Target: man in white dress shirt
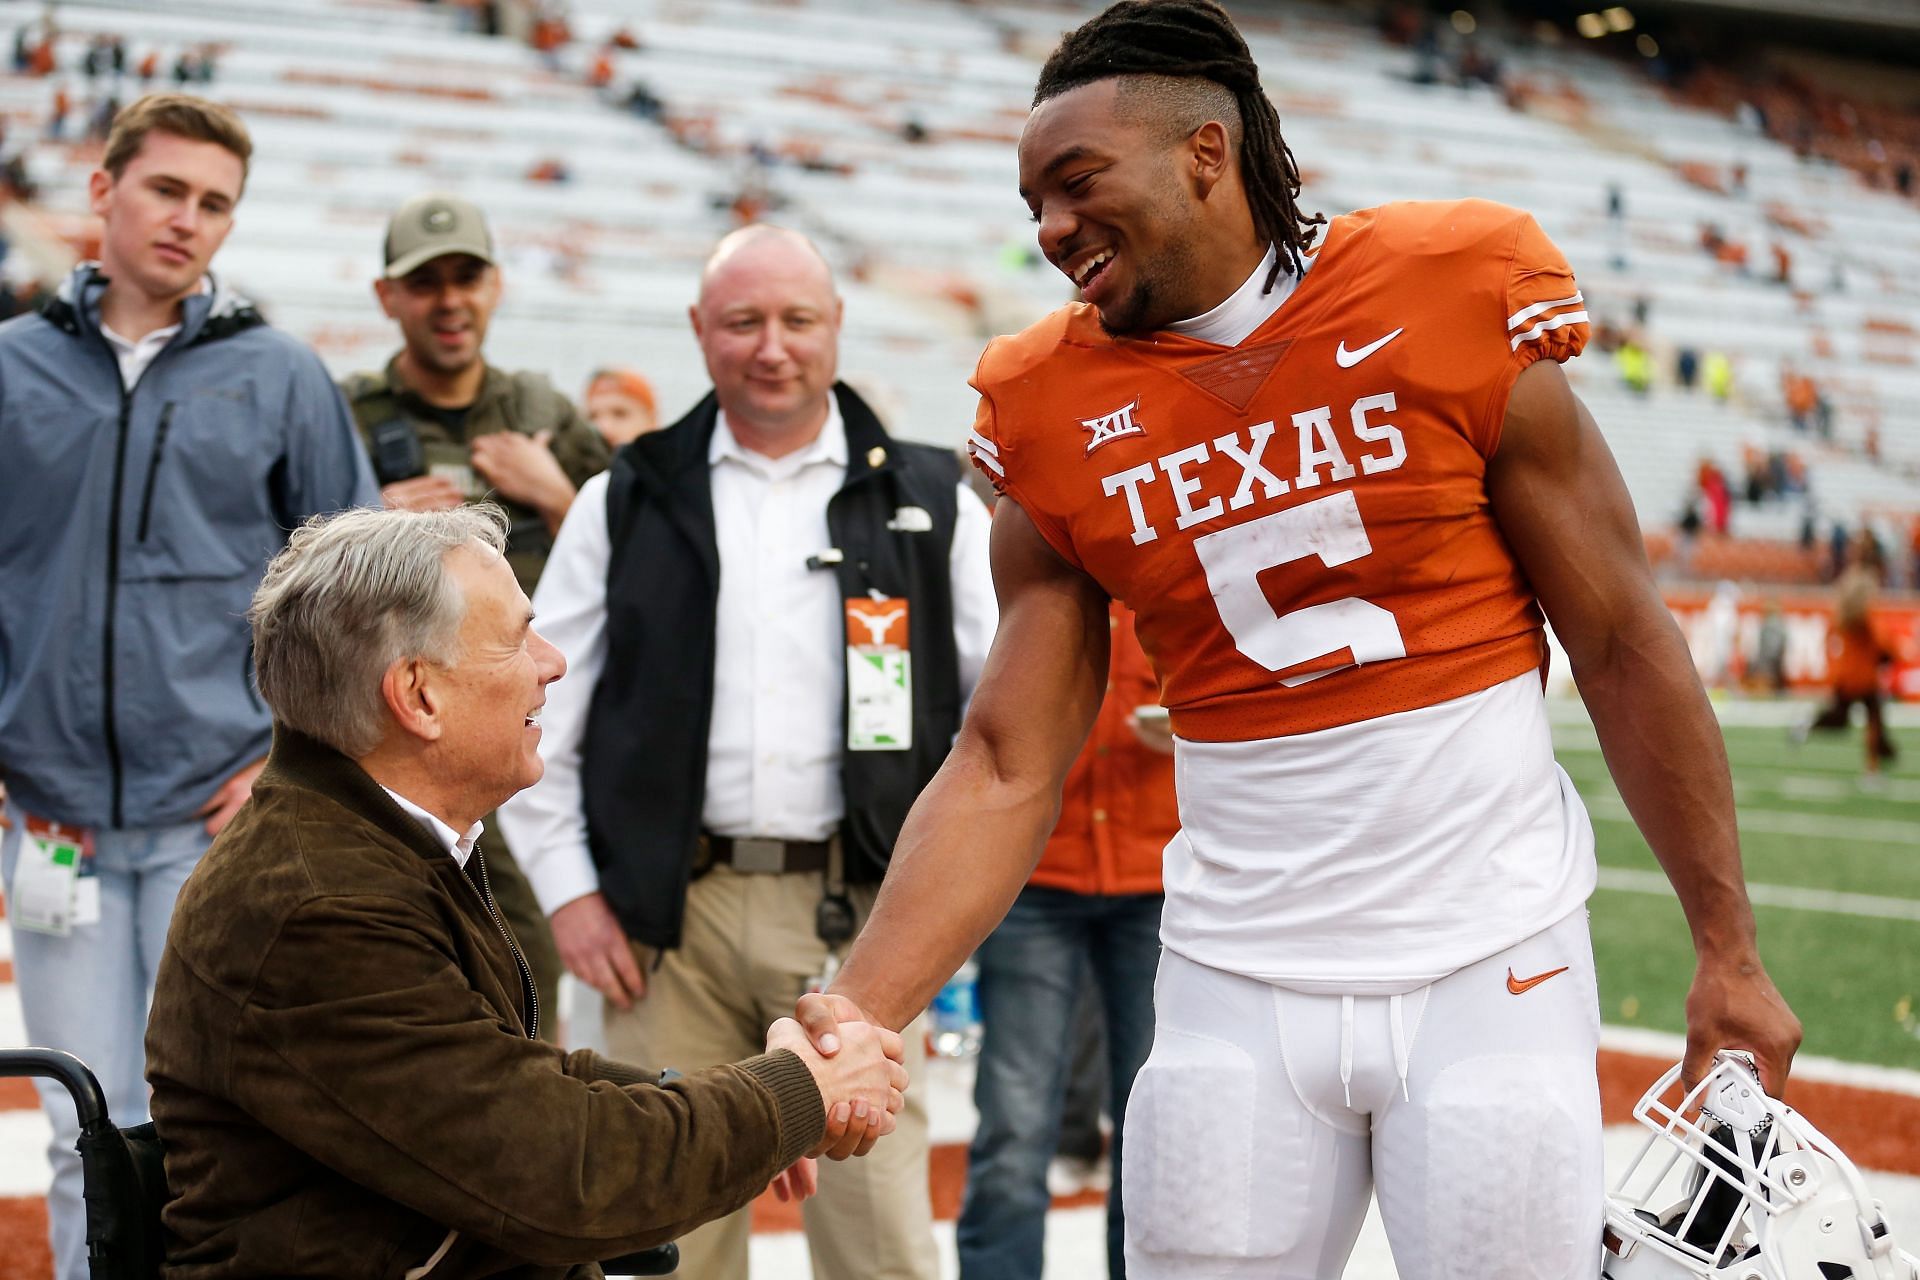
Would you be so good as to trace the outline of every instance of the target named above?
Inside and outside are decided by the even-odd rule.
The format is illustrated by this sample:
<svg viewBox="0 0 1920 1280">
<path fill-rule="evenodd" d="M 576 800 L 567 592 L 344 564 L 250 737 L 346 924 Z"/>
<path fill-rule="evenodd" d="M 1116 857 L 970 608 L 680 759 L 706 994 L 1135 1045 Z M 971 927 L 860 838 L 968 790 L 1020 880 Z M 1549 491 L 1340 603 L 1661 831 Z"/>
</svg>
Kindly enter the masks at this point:
<svg viewBox="0 0 1920 1280">
<path fill-rule="evenodd" d="M 724 238 L 707 264 L 691 318 L 715 391 L 676 425 L 631 443 L 582 490 L 559 535 L 535 600 L 543 629 L 576 672 L 546 706 L 545 779 L 501 810 L 571 971 L 607 996 L 610 1052 L 640 1065 L 693 1069 L 753 1050 L 801 992 L 824 985 L 870 906 L 905 811 L 945 755 L 997 622 L 987 561 L 988 514 L 947 451 L 893 441 L 861 399 L 835 380 L 842 309 L 828 266 L 810 242 L 791 231 L 755 226 Z M 817 1277 L 932 1280 L 936 1273 L 927 1188 L 924 1094 L 911 1093 L 897 1130 L 864 1159 L 825 1166 L 805 1219 Z M 749 1225 L 744 1211 L 684 1237 L 680 1276 L 729 1280 L 746 1274 Z M 909 1070 L 917 1075 L 924 1037 L 907 1028 Z"/>
</svg>

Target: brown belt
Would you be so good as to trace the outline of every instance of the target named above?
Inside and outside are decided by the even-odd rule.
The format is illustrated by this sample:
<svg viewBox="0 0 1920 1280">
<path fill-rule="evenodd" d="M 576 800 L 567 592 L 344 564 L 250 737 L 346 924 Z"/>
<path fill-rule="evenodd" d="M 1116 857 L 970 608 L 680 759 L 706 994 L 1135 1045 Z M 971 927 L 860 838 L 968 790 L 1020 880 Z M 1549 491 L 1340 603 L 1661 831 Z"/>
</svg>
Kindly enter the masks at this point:
<svg viewBox="0 0 1920 1280">
<path fill-rule="evenodd" d="M 725 863 L 738 872 L 753 874 L 780 874 L 796 872 L 827 871 L 829 862 L 830 841 L 794 841 L 766 838 L 739 838 L 702 834 L 696 854 L 695 872 L 703 872 L 716 864 Z"/>
</svg>

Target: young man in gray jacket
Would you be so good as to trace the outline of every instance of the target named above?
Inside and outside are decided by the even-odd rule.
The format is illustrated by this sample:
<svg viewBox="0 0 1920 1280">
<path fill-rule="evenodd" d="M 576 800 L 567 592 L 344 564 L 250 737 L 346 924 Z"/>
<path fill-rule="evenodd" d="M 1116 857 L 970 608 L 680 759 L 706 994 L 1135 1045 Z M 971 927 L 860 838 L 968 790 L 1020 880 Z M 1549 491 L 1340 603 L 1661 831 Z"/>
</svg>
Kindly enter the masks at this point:
<svg viewBox="0 0 1920 1280">
<path fill-rule="evenodd" d="M 242 194 L 251 147 L 245 127 L 228 109 L 185 95 L 153 95 L 121 113 L 90 186 L 91 207 L 104 221 L 100 262 L 81 264 L 42 311 L 0 325 L 0 722 L 0 772 L 10 824 L 0 848 L 18 984 L 30 1041 L 75 1052 L 98 1073 L 116 1121 L 132 1124 L 147 1112 L 142 1045 L 148 1000 L 176 894 L 205 847 L 246 799 L 270 744 L 270 715 L 252 688 L 246 608 L 268 560 L 308 515 L 379 501 L 348 409 L 316 356 L 207 274 Z M 88 1272 L 74 1115 L 63 1095 L 42 1090 L 54 1131 L 50 1226 L 59 1280 L 78 1280 Z"/>
</svg>

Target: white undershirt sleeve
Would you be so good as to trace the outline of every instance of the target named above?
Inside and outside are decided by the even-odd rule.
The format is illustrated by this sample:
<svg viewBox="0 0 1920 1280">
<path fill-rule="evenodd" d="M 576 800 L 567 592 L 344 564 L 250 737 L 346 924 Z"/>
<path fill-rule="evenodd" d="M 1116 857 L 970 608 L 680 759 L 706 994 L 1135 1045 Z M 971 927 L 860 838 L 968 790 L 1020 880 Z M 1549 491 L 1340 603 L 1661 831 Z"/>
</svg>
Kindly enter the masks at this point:
<svg viewBox="0 0 1920 1280">
<path fill-rule="evenodd" d="M 997 602 L 989 564 L 991 514 L 965 480 L 959 482 L 959 500 L 950 551 L 950 574 L 953 597 L 953 611 L 963 704 L 969 699 L 981 673 L 997 627 Z"/>
<path fill-rule="evenodd" d="M 601 472 L 582 485 L 562 525 L 533 598 L 535 630 L 563 653 L 568 672 L 547 689 L 540 752 L 546 768 L 542 779 L 500 806 L 498 821 L 511 850 L 527 876 L 543 911 L 548 913 L 599 888 L 588 844 L 581 773 L 582 744 L 591 700 L 606 660 L 606 581 L 611 551 L 606 512 L 608 475 Z"/>
</svg>

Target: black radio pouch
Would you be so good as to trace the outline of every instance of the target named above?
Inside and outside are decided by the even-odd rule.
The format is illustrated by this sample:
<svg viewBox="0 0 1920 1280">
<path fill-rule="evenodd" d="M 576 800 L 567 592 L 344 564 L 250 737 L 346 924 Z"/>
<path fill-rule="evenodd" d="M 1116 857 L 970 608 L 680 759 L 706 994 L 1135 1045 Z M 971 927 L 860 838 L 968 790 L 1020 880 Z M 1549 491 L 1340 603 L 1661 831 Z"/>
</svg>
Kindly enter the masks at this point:
<svg viewBox="0 0 1920 1280">
<path fill-rule="evenodd" d="M 380 484 L 385 485 L 421 476 L 426 472 L 425 454 L 417 429 L 404 417 L 395 417 L 374 426 L 370 432 L 370 451 L 372 467 Z"/>
</svg>

